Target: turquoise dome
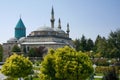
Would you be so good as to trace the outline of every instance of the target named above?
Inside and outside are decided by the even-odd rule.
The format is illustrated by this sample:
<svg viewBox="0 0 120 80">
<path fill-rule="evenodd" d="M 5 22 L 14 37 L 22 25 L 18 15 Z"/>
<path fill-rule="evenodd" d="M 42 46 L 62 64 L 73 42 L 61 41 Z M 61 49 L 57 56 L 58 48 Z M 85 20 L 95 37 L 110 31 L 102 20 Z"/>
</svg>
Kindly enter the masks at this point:
<svg viewBox="0 0 120 80">
<path fill-rule="evenodd" d="M 15 28 L 15 38 L 20 39 L 21 37 L 25 37 L 26 35 L 26 29 L 24 24 L 21 18 L 20 18 Z"/>
<path fill-rule="evenodd" d="M 25 26 L 21 18 L 20 18 L 15 28 L 25 28 Z"/>
</svg>

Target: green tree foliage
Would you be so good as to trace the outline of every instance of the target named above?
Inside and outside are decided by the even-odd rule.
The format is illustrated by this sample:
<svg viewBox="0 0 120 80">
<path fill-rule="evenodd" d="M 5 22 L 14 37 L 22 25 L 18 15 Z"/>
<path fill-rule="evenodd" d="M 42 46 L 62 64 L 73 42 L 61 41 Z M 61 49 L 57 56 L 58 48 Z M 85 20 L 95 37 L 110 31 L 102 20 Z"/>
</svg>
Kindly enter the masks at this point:
<svg viewBox="0 0 120 80">
<path fill-rule="evenodd" d="M 0 63 L 2 61 L 3 55 L 3 48 L 1 44 L 0 45 Z"/>
<path fill-rule="evenodd" d="M 88 56 L 86 54 L 79 52 L 78 52 L 75 50 L 67 46 L 64 46 L 66 47 L 55 49 L 57 50 L 50 50 L 46 56 L 45 55 L 43 62 L 42 60 L 41 66 L 42 66 L 40 70 L 41 74 L 40 72 L 40 78 L 43 80 L 80 80 L 84 79 L 83 80 L 90 76 L 92 74 L 93 70 L 92 63 Z"/>
<path fill-rule="evenodd" d="M 114 66 L 112 69 L 104 73 L 103 79 L 101 80 L 119 80 L 119 78 L 117 70 L 116 70 Z"/>
<path fill-rule="evenodd" d="M 78 51 L 80 51 L 80 39 L 76 39 L 73 41 L 75 45 L 75 49 Z"/>
<path fill-rule="evenodd" d="M 14 45 L 12 49 L 12 52 L 21 52 L 21 49 L 17 46 L 19 45 Z"/>
<path fill-rule="evenodd" d="M 81 39 L 76 39 L 75 38 L 74 43 L 76 47 L 74 48 L 78 51 L 80 51 L 85 52 L 90 51 L 94 49 L 94 42 L 89 38 L 90 39 L 86 39 L 84 35 L 82 35 Z"/>
<path fill-rule="evenodd" d="M 95 51 L 96 53 L 100 53 L 102 55 L 100 56 L 107 57 L 108 57 L 107 52 L 108 47 L 106 46 L 108 46 L 107 41 L 105 38 L 106 37 L 102 37 L 98 35 L 95 42 Z"/>
<path fill-rule="evenodd" d="M 36 52 L 36 48 L 31 48 L 28 53 L 28 56 L 31 57 L 35 57 Z"/>
<path fill-rule="evenodd" d="M 93 51 L 94 52 L 94 56 L 101 57 L 114 58 L 118 59 L 118 57 L 120 61 L 120 29 L 118 29 L 115 31 L 110 33 L 107 40 L 105 37 L 100 37 L 102 36 L 98 35 L 94 43 L 91 39 L 86 39 L 84 35 L 80 38 L 82 39 L 78 39 L 74 40 L 74 43 L 76 47 L 74 48 L 78 51 L 87 52 L 89 53 L 89 51 Z"/>
<path fill-rule="evenodd" d="M 42 57 L 46 52 L 47 54 L 48 50 L 46 47 L 42 46 L 41 46 L 37 48 L 35 47 L 30 49 L 28 55 L 31 57 Z"/>
<path fill-rule="evenodd" d="M 43 60 L 41 64 L 42 67 L 40 69 L 40 73 L 41 71 L 40 75 L 40 79 L 43 80 L 56 80 L 57 78 L 55 76 L 56 71 L 55 70 L 55 55 L 52 54 L 54 54 L 54 50 L 51 49 L 48 53 L 44 58 L 44 62 Z"/>
<path fill-rule="evenodd" d="M 85 52 L 87 48 L 87 41 L 84 35 L 83 35 L 80 42 L 80 50 L 83 52 Z"/>
<path fill-rule="evenodd" d="M 119 29 L 115 31 L 110 33 L 107 40 L 106 38 L 105 40 L 105 38 L 98 35 L 97 39 L 96 37 L 95 45 L 95 49 L 96 53 L 100 53 L 101 55 L 101 56 L 109 58 L 120 58 L 120 29 Z"/>
<path fill-rule="evenodd" d="M 109 48 L 108 46 L 109 50 L 110 56 L 116 58 L 120 58 L 120 29 L 116 30 L 115 32 L 111 32 L 109 36 L 108 40 Z"/>
<path fill-rule="evenodd" d="M 4 75 L 16 78 L 24 77 L 29 75 L 31 73 L 32 69 L 32 62 L 27 58 L 26 58 L 22 55 L 12 54 L 14 55 L 12 55 L 8 58 L 7 59 L 3 66 L 2 67 L 1 71 Z"/>
<path fill-rule="evenodd" d="M 91 40 L 90 38 L 87 40 L 86 51 L 90 51 L 94 50 L 94 44 L 93 40 Z"/>
</svg>

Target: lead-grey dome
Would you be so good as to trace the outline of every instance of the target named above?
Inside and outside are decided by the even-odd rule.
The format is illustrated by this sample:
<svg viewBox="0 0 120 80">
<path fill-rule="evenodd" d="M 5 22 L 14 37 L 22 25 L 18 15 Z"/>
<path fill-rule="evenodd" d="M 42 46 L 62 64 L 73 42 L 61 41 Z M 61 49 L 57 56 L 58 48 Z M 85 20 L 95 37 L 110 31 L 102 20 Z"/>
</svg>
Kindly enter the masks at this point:
<svg viewBox="0 0 120 80">
<path fill-rule="evenodd" d="M 21 42 L 25 41 L 25 37 L 23 37 L 19 39 L 19 42 Z"/>
<path fill-rule="evenodd" d="M 64 30 L 58 28 L 54 28 L 55 31 L 59 33 L 65 33 Z"/>
<path fill-rule="evenodd" d="M 16 38 L 11 38 L 6 42 L 11 43 L 15 43 L 19 40 Z"/>
<path fill-rule="evenodd" d="M 42 26 L 44 27 L 40 27 L 35 31 L 54 31 L 53 28 L 46 26 Z"/>
</svg>

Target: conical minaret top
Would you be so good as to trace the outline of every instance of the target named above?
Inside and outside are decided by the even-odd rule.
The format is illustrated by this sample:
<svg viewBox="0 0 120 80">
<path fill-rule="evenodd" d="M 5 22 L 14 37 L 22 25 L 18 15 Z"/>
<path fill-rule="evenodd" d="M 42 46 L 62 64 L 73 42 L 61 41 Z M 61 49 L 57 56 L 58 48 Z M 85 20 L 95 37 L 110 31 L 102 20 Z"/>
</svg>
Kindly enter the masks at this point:
<svg viewBox="0 0 120 80">
<path fill-rule="evenodd" d="M 58 24 L 58 28 L 61 29 L 61 21 L 59 17 Z"/>
<path fill-rule="evenodd" d="M 55 22 L 54 15 L 54 10 L 52 6 L 51 17 L 51 21 L 50 19 L 51 23 L 51 27 L 54 28 L 54 20 Z"/>
</svg>

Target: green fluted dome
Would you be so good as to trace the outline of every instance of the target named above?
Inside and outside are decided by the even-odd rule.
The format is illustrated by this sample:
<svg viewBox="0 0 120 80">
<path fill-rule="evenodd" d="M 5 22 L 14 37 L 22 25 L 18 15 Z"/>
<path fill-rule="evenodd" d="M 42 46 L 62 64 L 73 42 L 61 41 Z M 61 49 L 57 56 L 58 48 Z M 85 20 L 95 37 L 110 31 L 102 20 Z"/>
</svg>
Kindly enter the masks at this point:
<svg viewBox="0 0 120 80">
<path fill-rule="evenodd" d="M 21 18 L 20 18 L 15 28 L 15 38 L 20 39 L 21 37 L 25 37 L 26 35 L 26 29 L 24 24 Z"/>
<path fill-rule="evenodd" d="M 15 28 L 25 28 L 25 26 L 21 18 L 20 18 Z"/>
</svg>

